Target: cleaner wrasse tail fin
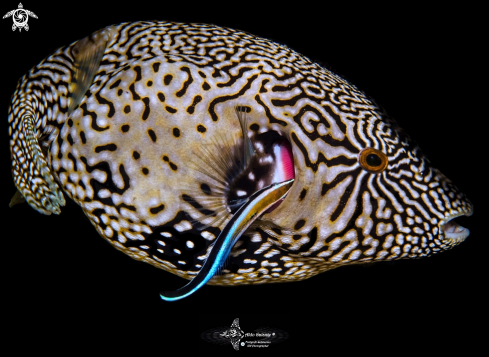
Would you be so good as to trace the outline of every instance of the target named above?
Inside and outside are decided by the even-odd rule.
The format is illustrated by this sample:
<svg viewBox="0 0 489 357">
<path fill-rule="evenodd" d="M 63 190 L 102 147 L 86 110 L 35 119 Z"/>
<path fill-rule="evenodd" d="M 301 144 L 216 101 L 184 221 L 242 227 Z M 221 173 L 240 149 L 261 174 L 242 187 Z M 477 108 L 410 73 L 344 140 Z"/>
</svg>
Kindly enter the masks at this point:
<svg viewBox="0 0 489 357">
<path fill-rule="evenodd" d="M 187 285 L 175 291 L 165 291 L 160 293 L 160 297 L 166 301 L 173 301 L 182 299 L 192 294 L 208 282 L 216 273 L 218 269 L 224 262 L 229 255 L 235 243 L 252 223 L 278 201 L 282 200 L 292 186 L 294 179 L 272 184 L 252 194 L 244 205 L 240 207 L 229 221 L 216 239 L 215 243 L 209 255 L 197 276 L 190 281 Z"/>
</svg>

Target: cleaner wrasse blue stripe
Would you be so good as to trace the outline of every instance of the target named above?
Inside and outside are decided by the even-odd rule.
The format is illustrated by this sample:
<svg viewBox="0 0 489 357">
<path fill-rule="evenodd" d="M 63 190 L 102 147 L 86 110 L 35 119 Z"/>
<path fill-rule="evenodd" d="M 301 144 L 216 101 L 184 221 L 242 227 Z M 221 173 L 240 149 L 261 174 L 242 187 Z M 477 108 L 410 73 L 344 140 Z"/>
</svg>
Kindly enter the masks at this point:
<svg viewBox="0 0 489 357">
<path fill-rule="evenodd" d="M 217 238 L 215 243 L 206 261 L 197 276 L 186 285 L 178 290 L 161 292 L 160 296 L 163 300 L 170 301 L 174 301 L 182 299 L 194 293 L 209 281 L 215 274 L 222 265 L 228 256 L 232 248 L 236 242 L 246 230 L 259 216 L 265 212 L 277 202 L 283 199 L 292 186 L 294 179 L 278 183 L 272 184 L 256 192 L 237 210 L 235 214 L 226 225 Z"/>
</svg>

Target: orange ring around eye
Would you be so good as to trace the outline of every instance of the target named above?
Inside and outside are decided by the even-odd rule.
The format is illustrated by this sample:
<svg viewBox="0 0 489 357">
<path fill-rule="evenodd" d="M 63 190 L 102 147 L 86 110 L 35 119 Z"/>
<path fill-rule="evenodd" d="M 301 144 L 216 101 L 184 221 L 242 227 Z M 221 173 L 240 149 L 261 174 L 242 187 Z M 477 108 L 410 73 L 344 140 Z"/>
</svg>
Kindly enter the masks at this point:
<svg viewBox="0 0 489 357">
<path fill-rule="evenodd" d="M 373 148 L 365 148 L 361 150 L 358 156 L 358 161 L 362 168 L 371 173 L 379 173 L 385 170 L 388 164 L 388 159 L 386 155 L 382 152 Z M 369 157 L 370 155 L 374 155 L 373 157 Z"/>
</svg>

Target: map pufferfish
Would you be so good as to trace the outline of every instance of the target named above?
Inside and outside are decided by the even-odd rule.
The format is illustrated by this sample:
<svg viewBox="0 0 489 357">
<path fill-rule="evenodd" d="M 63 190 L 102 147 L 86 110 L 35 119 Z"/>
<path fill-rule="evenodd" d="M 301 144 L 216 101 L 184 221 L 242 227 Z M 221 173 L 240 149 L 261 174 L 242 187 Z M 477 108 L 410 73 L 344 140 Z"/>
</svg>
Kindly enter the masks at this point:
<svg viewBox="0 0 489 357">
<path fill-rule="evenodd" d="M 8 116 L 13 178 L 18 191 L 10 204 L 25 200 L 35 209 L 43 214 L 60 213 L 67 195 L 80 206 L 102 237 L 128 255 L 192 281 L 180 291 L 161 293 L 164 300 L 174 300 L 188 295 L 204 284 L 235 285 L 298 281 L 343 265 L 428 256 L 453 247 L 466 239 L 470 232 L 452 220 L 459 216 L 472 214 L 473 206 L 448 178 L 435 169 L 408 135 L 368 97 L 344 79 L 285 46 L 241 31 L 211 25 L 162 22 L 132 22 L 107 27 L 87 37 L 57 50 L 21 78 L 12 98 Z"/>
</svg>

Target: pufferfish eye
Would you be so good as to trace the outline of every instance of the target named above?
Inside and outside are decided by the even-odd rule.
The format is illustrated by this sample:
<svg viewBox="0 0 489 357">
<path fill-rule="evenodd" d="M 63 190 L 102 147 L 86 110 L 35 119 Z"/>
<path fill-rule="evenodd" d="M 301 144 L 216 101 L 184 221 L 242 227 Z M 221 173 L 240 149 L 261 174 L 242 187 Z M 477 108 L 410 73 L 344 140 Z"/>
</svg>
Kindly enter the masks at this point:
<svg viewBox="0 0 489 357">
<path fill-rule="evenodd" d="M 374 173 L 379 173 L 385 170 L 387 166 L 388 162 L 387 156 L 382 152 L 373 148 L 364 148 L 359 154 L 359 162 L 363 169 L 369 172 Z"/>
</svg>

